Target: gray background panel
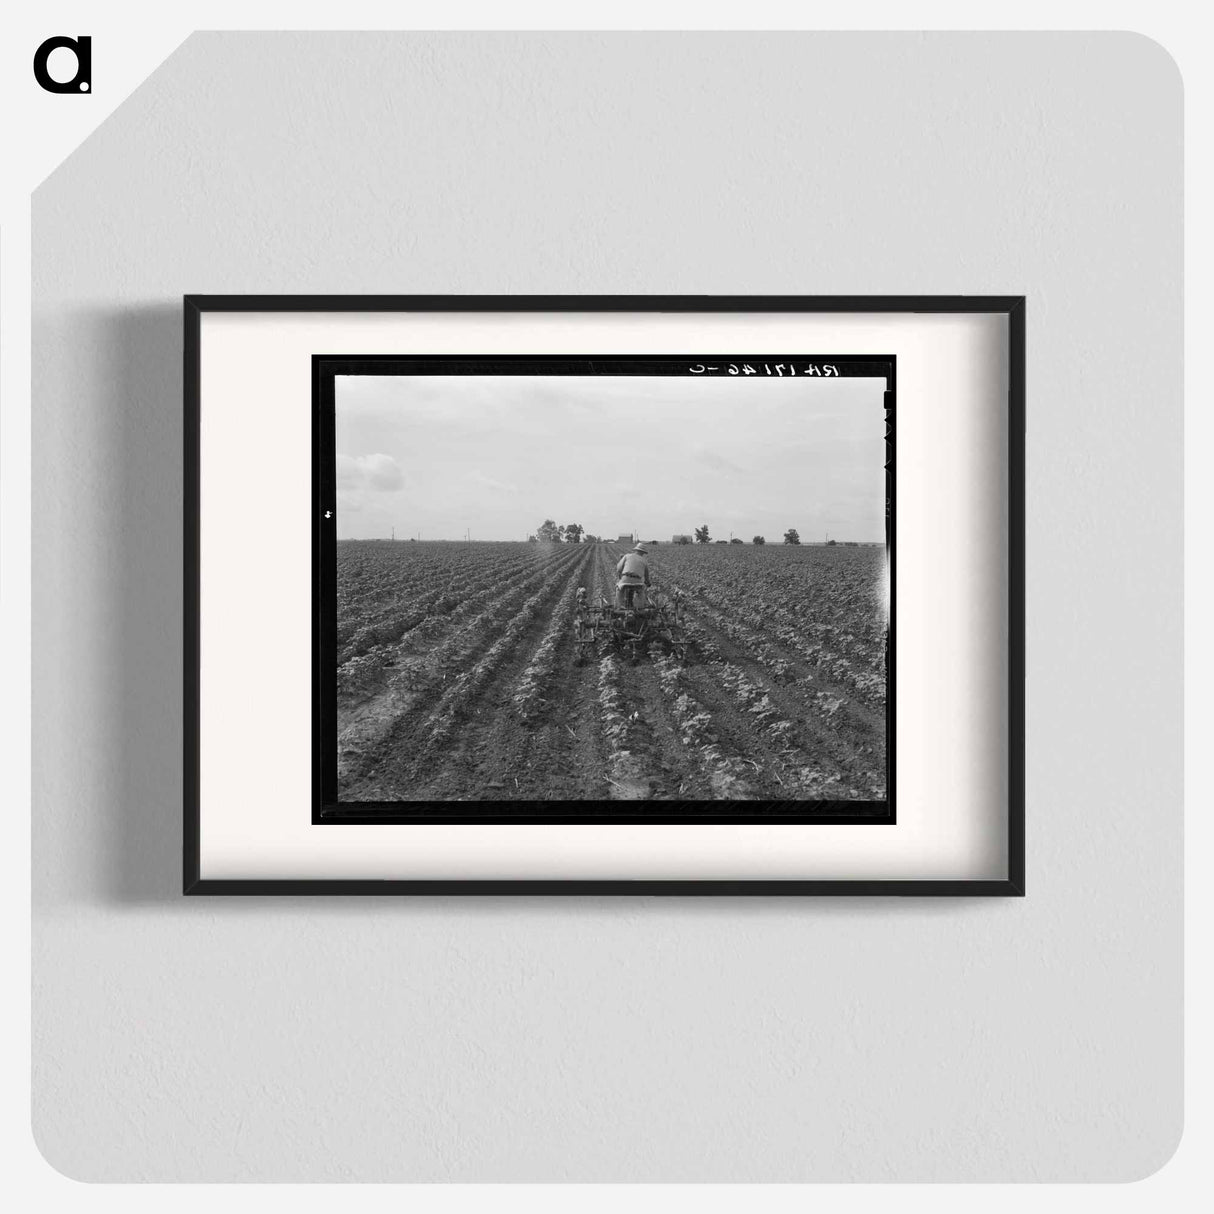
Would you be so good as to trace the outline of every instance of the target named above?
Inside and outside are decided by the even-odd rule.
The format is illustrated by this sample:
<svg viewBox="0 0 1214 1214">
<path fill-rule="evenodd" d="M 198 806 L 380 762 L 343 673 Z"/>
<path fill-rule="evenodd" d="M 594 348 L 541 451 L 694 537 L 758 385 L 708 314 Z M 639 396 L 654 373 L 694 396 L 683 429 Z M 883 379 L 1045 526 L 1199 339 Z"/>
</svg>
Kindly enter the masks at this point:
<svg viewBox="0 0 1214 1214">
<path fill-rule="evenodd" d="M 1161 1166 L 1181 1135 L 1181 80 L 1166 51 L 1136 35 L 194 35 L 34 195 L 34 1129 L 41 1151 L 66 1174 L 92 1180 L 1132 1180 Z M 1021 293 L 1029 295 L 1028 576 L 1028 890 L 1019 901 L 183 900 L 178 896 L 181 798 L 180 295 L 184 292 Z M 250 604 L 250 623 L 273 641 L 273 604 Z"/>
</svg>

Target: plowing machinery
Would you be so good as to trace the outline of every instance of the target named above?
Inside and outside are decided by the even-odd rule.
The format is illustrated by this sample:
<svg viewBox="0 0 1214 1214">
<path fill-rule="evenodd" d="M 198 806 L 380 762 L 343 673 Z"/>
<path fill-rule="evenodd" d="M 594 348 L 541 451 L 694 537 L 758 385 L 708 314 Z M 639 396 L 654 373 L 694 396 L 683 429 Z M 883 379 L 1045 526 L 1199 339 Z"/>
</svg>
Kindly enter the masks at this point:
<svg viewBox="0 0 1214 1214">
<path fill-rule="evenodd" d="M 626 606 L 610 602 L 601 594 L 597 603 L 591 603 L 586 587 L 577 590 L 575 621 L 575 660 L 579 663 L 607 652 L 625 654 L 635 663 L 656 643 L 666 652 L 683 662 L 688 658 L 689 642 L 683 620 L 683 598 L 677 590 L 668 594 L 651 587 L 641 603 Z"/>
</svg>

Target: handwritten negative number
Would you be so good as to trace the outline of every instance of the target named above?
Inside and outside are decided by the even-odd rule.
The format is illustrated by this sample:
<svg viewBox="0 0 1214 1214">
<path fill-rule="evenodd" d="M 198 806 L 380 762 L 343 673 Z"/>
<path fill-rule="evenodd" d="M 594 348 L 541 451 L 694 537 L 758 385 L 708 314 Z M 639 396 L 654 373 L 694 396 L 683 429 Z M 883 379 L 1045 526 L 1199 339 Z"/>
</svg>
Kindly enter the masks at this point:
<svg viewBox="0 0 1214 1214">
<path fill-rule="evenodd" d="M 803 364 L 800 370 L 795 362 L 765 363 L 756 365 L 745 363 L 730 363 L 725 367 L 696 364 L 689 368 L 690 374 L 720 373 L 723 369 L 726 374 L 733 376 L 747 376 L 760 374 L 781 377 L 787 376 L 794 377 L 798 375 L 828 377 L 839 376 L 839 368 L 833 364 Z"/>
</svg>

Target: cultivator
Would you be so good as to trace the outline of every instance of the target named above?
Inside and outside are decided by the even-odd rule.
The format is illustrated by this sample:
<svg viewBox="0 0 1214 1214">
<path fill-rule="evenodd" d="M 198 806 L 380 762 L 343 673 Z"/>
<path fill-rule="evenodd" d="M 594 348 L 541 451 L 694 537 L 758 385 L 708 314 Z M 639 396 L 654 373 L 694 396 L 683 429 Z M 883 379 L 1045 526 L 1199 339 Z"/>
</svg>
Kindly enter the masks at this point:
<svg viewBox="0 0 1214 1214">
<path fill-rule="evenodd" d="M 613 605 L 603 595 L 597 604 L 589 603 L 587 589 L 578 588 L 575 621 L 575 654 L 578 662 L 597 656 L 601 650 L 626 654 L 636 663 L 656 640 L 666 651 L 681 661 L 686 660 L 689 644 L 682 616 L 682 596 L 676 591 L 670 595 L 651 590 L 645 605 L 625 607 Z"/>
</svg>

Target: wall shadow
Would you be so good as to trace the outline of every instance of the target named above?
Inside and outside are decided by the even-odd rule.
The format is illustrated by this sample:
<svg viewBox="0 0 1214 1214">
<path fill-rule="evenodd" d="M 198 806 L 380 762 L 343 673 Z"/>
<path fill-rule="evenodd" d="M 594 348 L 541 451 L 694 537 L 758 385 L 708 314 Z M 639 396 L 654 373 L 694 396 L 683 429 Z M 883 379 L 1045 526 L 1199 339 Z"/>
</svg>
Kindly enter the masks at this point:
<svg viewBox="0 0 1214 1214">
<path fill-rule="evenodd" d="M 182 312 L 180 302 L 106 312 L 93 317 L 103 364 L 109 365 L 96 389 L 105 422 L 99 438 L 110 442 L 107 467 L 120 484 L 109 498 L 112 515 L 106 526 L 114 568 L 102 581 L 112 599 L 101 613 L 111 632 L 112 650 L 105 655 L 113 684 L 105 727 L 114 777 L 111 795 L 101 797 L 105 845 L 99 849 L 101 887 L 108 899 L 123 903 L 180 902 L 183 725 L 182 698 L 183 581 L 182 576 Z"/>
</svg>

